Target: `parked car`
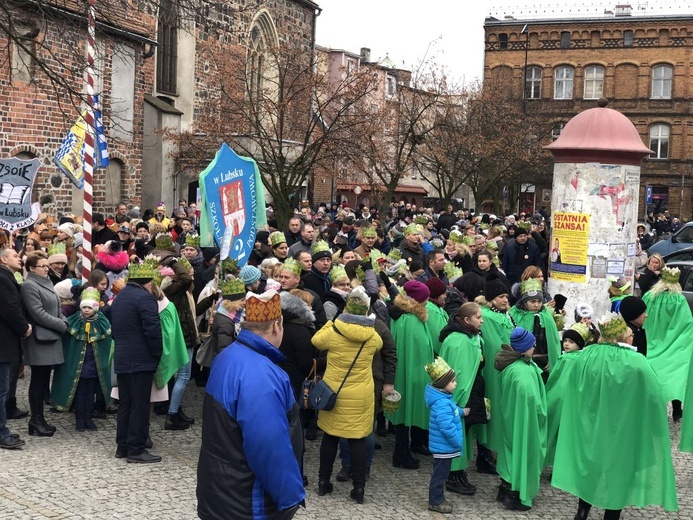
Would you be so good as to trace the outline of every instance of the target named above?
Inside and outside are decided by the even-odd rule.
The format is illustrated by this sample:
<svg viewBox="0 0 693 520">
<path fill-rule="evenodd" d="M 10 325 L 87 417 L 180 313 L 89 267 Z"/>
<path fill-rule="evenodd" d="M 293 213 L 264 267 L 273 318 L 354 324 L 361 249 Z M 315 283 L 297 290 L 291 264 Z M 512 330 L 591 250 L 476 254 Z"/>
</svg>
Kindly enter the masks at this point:
<svg viewBox="0 0 693 520">
<path fill-rule="evenodd" d="M 664 256 L 676 251 L 689 247 L 693 245 L 693 222 L 688 222 L 678 231 L 666 239 L 658 241 L 648 249 L 648 256 L 654 253 L 658 253 L 663 256 Z"/>
<path fill-rule="evenodd" d="M 679 280 L 684 295 L 693 314 L 693 260 L 681 260 L 677 261 L 667 262 L 667 267 L 674 268 L 674 267 L 679 268 L 681 272 Z"/>
<path fill-rule="evenodd" d="M 682 261 L 689 261 L 693 260 L 693 246 L 691 246 L 668 254 L 664 256 L 665 264 L 668 264 L 669 262 Z"/>
</svg>

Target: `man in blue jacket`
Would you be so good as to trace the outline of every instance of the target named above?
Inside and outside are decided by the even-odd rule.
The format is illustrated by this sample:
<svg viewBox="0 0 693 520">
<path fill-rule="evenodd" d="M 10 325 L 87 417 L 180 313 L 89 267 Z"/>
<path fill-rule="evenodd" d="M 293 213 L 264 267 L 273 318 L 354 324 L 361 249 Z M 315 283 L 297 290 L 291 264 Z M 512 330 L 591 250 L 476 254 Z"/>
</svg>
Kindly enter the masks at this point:
<svg viewBox="0 0 693 520">
<path fill-rule="evenodd" d="M 251 292 L 246 295 L 246 316 L 237 339 L 215 358 L 207 385 L 203 408 L 202 442 L 197 477 L 198 516 L 204 520 L 218 519 L 253 520 L 257 519 L 290 520 L 306 499 L 299 463 L 303 449 L 303 441 L 298 409 L 288 375 L 278 366 L 286 359 L 278 349 L 284 335 L 279 293 L 268 291 L 259 296 Z"/>
<path fill-rule="evenodd" d="M 529 266 L 533 266 L 542 267 L 542 260 L 539 248 L 534 242 L 529 240 L 529 236 L 526 229 L 519 227 L 515 233 L 515 240 L 509 242 L 505 249 L 502 260 L 502 268 L 510 284 L 519 283 L 524 270 Z"/>
<path fill-rule="evenodd" d="M 114 300 L 111 310 L 111 320 L 114 344 L 114 370 L 117 375 L 119 398 L 116 439 L 117 445 L 116 458 L 125 458 L 132 463 L 153 463 L 161 461 L 161 457 L 150 453 L 146 449 L 149 430 L 150 398 L 153 378 L 163 351 L 161 326 L 156 298 L 151 294 L 154 273 L 152 268 L 147 266 L 131 265 L 127 284 Z"/>
</svg>

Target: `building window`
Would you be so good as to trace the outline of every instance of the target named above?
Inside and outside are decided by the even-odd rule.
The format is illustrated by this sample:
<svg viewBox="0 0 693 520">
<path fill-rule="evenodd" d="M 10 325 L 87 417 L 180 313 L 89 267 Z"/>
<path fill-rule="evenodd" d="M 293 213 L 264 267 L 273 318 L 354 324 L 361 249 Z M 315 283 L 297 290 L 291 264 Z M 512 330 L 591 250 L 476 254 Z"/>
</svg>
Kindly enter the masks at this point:
<svg viewBox="0 0 693 520">
<path fill-rule="evenodd" d="M 525 99 L 541 99 L 541 91 L 542 69 L 539 67 L 528 67 L 525 82 Z"/>
<path fill-rule="evenodd" d="M 391 74 L 386 74 L 386 93 L 387 97 L 395 97 L 397 92 L 397 86 L 396 77 Z"/>
<path fill-rule="evenodd" d="M 633 31 L 631 30 L 625 30 L 624 33 L 624 47 L 632 47 L 633 45 L 633 38 L 634 40 Z"/>
<path fill-rule="evenodd" d="M 570 48 L 570 32 L 566 31 L 562 31 L 564 32 L 561 32 L 561 48 L 565 49 Z"/>
<path fill-rule="evenodd" d="M 603 96 L 604 68 L 600 66 L 590 66 L 585 69 L 584 76 L 584 99 L 598 99 Z"/>
<path fill-rule="evenodd" d="M 573 83 L 574 71 L 572 67 L 566 66 L 560 66 L 555 71 L 554 99 L 572 99 L 573 93 Z"/>
<path fill-rule="evenodd" d="M 552 140 L 553 141 L 554 141 L 558 139 L 565 125 L 564 123 L 558 123 L 553 126 L 551 134 Z"/>
<path fill-rule="evenodd" d="M 668 125 L 662 124 L 657 124 L 650 127 L 650 149 L 655 153 L 649 157 L 655 159 L 668 159 L 669 155 L 669 143 L 670 129 Z"/>
<path fill-rule="evenodd" d="M 506 33 L 502 33 L 498 35 L 499 47 L 499 48 L 504 50 L 508 48 L 508 36 Z"/>
<path fill-rule="evenodd" d="M 172 94 L 173 95 L 177 94 L 177 37 L 178 15 L 175 2 L 171 0 L 162 0 L 159 11 L 158 25 L 157 68 L 157 90 L 162 93 Z"/>
<path fill-rule="evenodd" d="M 668 65 L 655 65 L 652 70 L 652 93 L 651 97 L 654 99 L 671 99 L 672 91 L 672 84 L 673 68 Z"/>
<path fill-rule="evenodd" d="M 355 60 L 351 59 L 348 59 L 347 62 L 347 74 L 350 75 L 354 73 L 356 66 L 356 64 Z"/>
</svg>

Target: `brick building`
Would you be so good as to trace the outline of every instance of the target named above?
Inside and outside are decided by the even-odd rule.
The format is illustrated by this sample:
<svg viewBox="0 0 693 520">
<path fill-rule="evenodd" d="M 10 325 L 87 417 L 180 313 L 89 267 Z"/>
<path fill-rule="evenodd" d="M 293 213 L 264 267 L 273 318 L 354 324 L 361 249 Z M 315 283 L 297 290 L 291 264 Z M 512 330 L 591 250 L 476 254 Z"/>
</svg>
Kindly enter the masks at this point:
<svg viewBox="0 0 693 520">
<path fill-rule="evenodd" d="M 603 96 L 609 100 L 609 107 L 623 112 L 637 128 L 645 144 L 653 150 L 652 156 L 644 161 L 641 174 L 639 215 L 645 212 L 645 185 L 652 186 L 653 200 L 648 209 L 656 212 L 666 210 L 689 221 L 693 216 L 693 118 L 689 106 L 693 90 L 693 15 L 632 16 L 630 6 L 622 5 L 612 14 L 581 19 L 503 19 L 487 18 L 485 22 L 485 82 L 501 81 L 508 85 L 508 95 L 523 101 L 527 113 L 539 114 L 554 123 L 554 137 L 558 136 L 563 125 L 578 112 L 596 106 L 596 100 Z M 523 210 L 540 208 L 542 200 L 550 200 L 550 186 L 536 186 L 533 193 L 525 195 Z"/>
<path fill-rule="evenodd" d="M 82 74 L 85 64 L 87 30 L 83 4 L 75 2 L 24 2 L 11 4 L 3 14 L 9 16 L 15 37 L 11 40 L 5 32 L 0 33 L 0 43 L 3 65 L 0 69 L 0 104 L 3 108 L 0 124 L 0 156 L 25 159 L 40 158 L 41 164 L 34 187 L 33 202 L 40 201 L 44 211 L 82 211 L 82 194 L 57 170 L 52 161 L 67 132 L 78 117 L 79 93 L 84 92 Z M 141 127 L 143 116 L 143 97 L 150 92 L 154 74 L 154 61 L 150 59 L 155 43 L 156 18 L 141 3 L 110 3 L 97 23 L 96 52 L 96 92 L 103 92 L 102 101 L 105 124 L 109 129 L 110 164 L 107 169 L 96 171 L 94 178 L 94 210 L 112 211 L 120 200 L 134 204 L 139 203 L 141 195 L 140 175 L 142 168 L 143 140 Z"/>
</svg>

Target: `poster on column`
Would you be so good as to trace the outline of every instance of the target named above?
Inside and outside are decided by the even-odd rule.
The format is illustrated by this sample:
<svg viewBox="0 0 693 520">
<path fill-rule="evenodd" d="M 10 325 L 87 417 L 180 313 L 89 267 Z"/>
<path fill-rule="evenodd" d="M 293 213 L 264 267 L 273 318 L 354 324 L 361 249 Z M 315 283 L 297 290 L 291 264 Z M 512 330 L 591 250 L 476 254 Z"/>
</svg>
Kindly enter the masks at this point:
<svg viewBox="0 0 693 520">
<path fill-rule="evenodd" d="M 199 183 L 201 195 L 201 204 L 200 227 L 202 247 L 221 246 L 225 231 L 229 226 L 232 230 L 232 241 L 229 257 L 237 261 L 239 267 L 245 265 L 254 247 L 258 227 L 266 225 L 266 209 L 262 182 L 258 167 L 252 159 L 237 155 L 225 142 L 213 160 L 199 176 Z"/>
<path fill-rule="evenodd" d="M 581 283 L 587 283 L 587 256 L 589 241 L 589 231 L 590 215 L 586 213 L 556 212 L 553 216 L 553 222 L 551 238 L 550 261 L 550 276 L 557 280 Z"/>
<path fill-rule="evenodd" d="M 31 196 L 35 177 L 40 165 L 40 159 L 22 160 L 14 158 L 0 158 L 0 228 L 9 231 L 26 228 L 36 222 L 40 213 L 40 206 L 38 202 L 31 204 Z"/>
</svg>

